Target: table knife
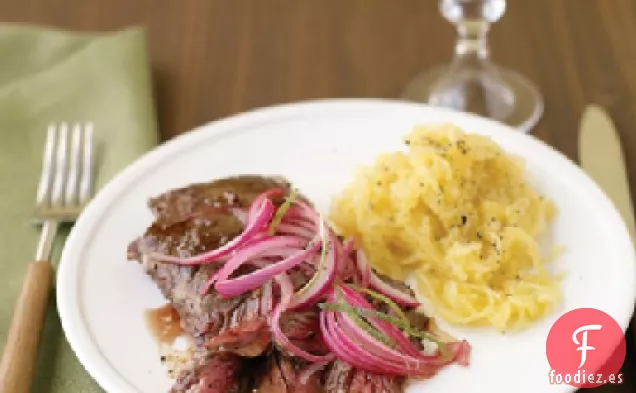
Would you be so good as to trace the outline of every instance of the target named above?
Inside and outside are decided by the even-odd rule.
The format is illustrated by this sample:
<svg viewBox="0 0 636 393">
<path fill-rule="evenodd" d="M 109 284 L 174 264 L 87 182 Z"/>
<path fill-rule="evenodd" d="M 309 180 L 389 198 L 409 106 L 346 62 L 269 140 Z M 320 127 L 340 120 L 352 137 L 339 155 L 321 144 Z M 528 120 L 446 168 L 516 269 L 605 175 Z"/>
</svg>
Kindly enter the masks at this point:
<svg viewBox="0 0 636 393">
<path fill-rule="evenodd" d="M 579 134 L 579 161 L 581 166 L 587 173 L 603 190 L 612 201 L 621 215 L 629 231 L 632 241 L 634 241 L 634 229 L 635 225 L 633 208 L 623 152 L 619 136 L 611 119 L 604 109 L 596 105 L 589 105 L 585 109 L 581 119 Z M 632 334 L 636 342 L 636 325 L 632 329 Z"/>
</svg>

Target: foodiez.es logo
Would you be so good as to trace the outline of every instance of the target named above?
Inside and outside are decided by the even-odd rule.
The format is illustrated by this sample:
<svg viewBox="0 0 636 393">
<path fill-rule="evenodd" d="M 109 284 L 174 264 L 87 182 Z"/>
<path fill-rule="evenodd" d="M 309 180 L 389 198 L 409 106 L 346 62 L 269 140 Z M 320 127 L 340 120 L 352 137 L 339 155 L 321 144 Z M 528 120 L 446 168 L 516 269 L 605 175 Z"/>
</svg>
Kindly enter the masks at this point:
<svg viewBox="0 0 636 393">
<path fill-rule="evenodd" d="M 600 310 L 589 308 L 582 308 L 570 311 L 559 318 L 551 328 L 546 341 L 546 355 L 551 368 L 549 375 L 549 381 L 553 384 L 567 384 L 579 388 L 591 388 L 607 384 L 623 384 L 623 375 L 620 371 L 626 357 L 626 344 L 623 331 L 619 325 L 611 316 Z"/>
<path fill-rule="evenodd" d="M 587 359 L 587 354 L 586 356 L 588 350 L 595 350 L 595 348 L 587 345 L 588 341 L 588 330 L 599 330 L 603 327 L 600 325 L 585 325 L 575 330 L 572 336 L 572 341 L 576 344 L 580 344 L 582 345 L 576 349 L 581 352 L 581 362 L 578 368 L 582 368 L 585 363 Z M 582 333 L 582 342 L 580 343 L 577 338 L 578 333 Z"/>
</svg>

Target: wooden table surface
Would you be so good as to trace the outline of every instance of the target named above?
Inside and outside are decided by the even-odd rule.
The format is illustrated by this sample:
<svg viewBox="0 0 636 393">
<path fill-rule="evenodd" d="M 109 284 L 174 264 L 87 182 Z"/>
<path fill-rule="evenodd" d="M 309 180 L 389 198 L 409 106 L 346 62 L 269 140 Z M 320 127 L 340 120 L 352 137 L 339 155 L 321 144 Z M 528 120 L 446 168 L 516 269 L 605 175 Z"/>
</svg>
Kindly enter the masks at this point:
<svg viewBox="0 0 636 393">
<path fill-rule="evenodd" d="M 55 0 L 0 0 L 0 21 L 33 23 L 84 31 L 102 31 L 143 24 L 147 29 L 156 89 L 156 98 L 162 136 L 167 139 L 203 123 L 255 107 L 308 99 L 336 97 L 397 97 L 407 82 L 418 72 L 447 61 L 451 55 L 455 37 L 454 29 L 438 13 L 437 0 Z M 577 127 L 583 107 L 592 102 L 605 106 L 615 121 L 623 140 L 634 196 L 636 188 L 636 0 L 512 0 L 502 20 L 493 26 L 489 39 L 495 61 L 521 72 L 537 83 L 545 99 L 546 111 L 533 133 L 573 159 L 577 160 Z M 636 392 L 636 367 L 632 355 L 625 364 L 626 382 L 623 386 L 603 386 L 597 392 Z"/>
</svg>

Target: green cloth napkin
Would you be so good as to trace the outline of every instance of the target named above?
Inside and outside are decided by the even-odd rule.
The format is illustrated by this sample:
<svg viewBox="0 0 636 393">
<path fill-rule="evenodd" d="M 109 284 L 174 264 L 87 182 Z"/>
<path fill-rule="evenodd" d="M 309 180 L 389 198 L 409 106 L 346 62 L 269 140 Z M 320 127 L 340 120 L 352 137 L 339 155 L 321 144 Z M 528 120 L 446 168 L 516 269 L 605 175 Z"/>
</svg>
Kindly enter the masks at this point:
<svg viewBox="0 0 636 393">
<path fill-rule="evenodd" d="M 97 146 L 97 187 L 101 186 L 125 166 L 158 142 L 152 96 L 151 80 L 144 32 L 138 28 L 105 34 L 77 34 L 22 25 L 0 25 L 0 281 L 0 351 L 4 346 L 13 307 L 28 263 L 33 259 L 39 232 L 30 222 L 40 170 L 46 127 L 50 122 L 69 121 L 94 121 Z M 103 392 L 80 365 L 62 333 L 52 293 L 42 338 L 41 348 L 32 392 L 40 393 Z M 53 259 L 57 263 L 60 249 L 66 233 L 62 232 L 58 237 Z"/>
</svg>

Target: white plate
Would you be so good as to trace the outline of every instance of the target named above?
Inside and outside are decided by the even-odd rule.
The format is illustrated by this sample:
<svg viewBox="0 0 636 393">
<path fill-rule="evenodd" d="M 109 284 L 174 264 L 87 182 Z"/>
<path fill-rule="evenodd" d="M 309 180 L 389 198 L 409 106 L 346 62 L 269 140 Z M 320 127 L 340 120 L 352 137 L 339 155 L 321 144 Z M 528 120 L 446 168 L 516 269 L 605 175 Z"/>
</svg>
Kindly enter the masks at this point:
<svg viewBox="0 0 636 393">
<path fill-rule="evenodd" d="M 574 164 L 559 153 L 535 139 L 497 123 L 477 117 L 413 104 L 378 100 L 329 100 L 262 109 L 206 125 L 155 149 L 130 166 L 103 189 L 76 224 L 66 244 L 58 275 L 58 304 L 64 330 L 72 347 L 87 370 L 106 391 L 113 393 L 156 393 L 166 391 L 170 384 L 159 361 L 158 349 L 145 326 L 142 312 L 165 302 L 158 290 L 136 263 L 126 261 L 126 249 L 129 242 L 144 231 L 152 220 L 146 204 L 148 198 L 174 187 L 236 174 L 282 174 L 290 179 L 324 211 L 328 206 L 332 195 L 347 184 L 357 164 L 371 162 L 378 153 L 401 148 L 402 137 L 417 124 L 436 122 L 453 122 L 468 131 L 491 136 L 508 151 L 526 158 L 533 182 L 558 205 L 559 214 L 553 229 L 553 241 L 566 246 L 568 252 L 558 260 L 557 266 L 568 273 L 564 286 L 566 300 L 563 308 L 529 330 L 515 335 L 501 335 L 487 331 L 453 328 L 449 331 L 458 337 L 465 337 L 474 346 L 470 368 L 449 367 L 433 379 L 412 385 L 407 391 L 434 393 L 481 391 L 485 386 L 490 393 L 565 392 L 573 390 L 565 385 L 550 385 L 548 379 L 549 366 L 545 354 L 545 341 L 550 325 L 565 311 L 580 307 L 594 307 L 605 311 L 626 329 L 634 306 L 634 252 L 626 229 L 617 211 L 598 187 Z"/>
</svg>

